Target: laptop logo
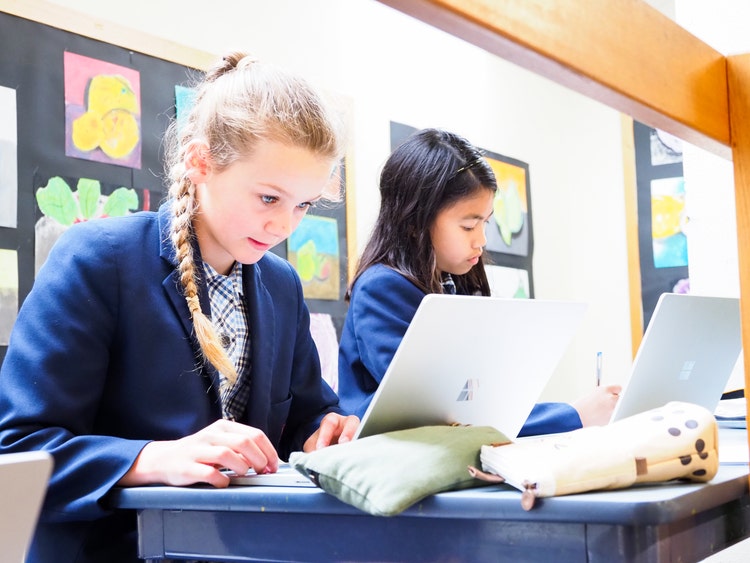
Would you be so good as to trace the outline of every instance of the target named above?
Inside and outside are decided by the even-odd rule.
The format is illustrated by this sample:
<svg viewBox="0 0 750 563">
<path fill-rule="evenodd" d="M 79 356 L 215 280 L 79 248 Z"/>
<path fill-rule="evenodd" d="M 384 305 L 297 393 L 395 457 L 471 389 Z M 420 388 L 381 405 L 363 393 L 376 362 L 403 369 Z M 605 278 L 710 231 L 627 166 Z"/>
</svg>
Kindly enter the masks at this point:
<svg viewBox="0 0 750 563">
<path fill-rule="evenodd" d="M 692 374 L 696 361 L 685 361 L 679 374 L 678 379 L 681 381 L 685 381 L 689 379 Z"/>
<path fill-rule="evenodd" d="M 479 381 L 475 378 L 469 378 L 464 385 L 456 400 L 459 402 L 470 401 L 474 399 L 474 394 L 476 390 L 479 386 Z"/>
</svg>

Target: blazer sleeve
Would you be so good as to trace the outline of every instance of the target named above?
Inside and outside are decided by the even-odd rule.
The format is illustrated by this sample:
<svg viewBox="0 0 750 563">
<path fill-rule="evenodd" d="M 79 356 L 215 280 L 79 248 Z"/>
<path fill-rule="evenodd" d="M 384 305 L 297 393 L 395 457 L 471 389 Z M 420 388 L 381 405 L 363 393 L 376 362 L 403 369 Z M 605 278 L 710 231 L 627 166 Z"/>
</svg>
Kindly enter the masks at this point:
<svg viewBox="0 0 750 563">
<path fill-rule="evenodd" d="M 570 404 L 558 402 L 549 402 L 545 403 L 536 403 L 520 432 L 519 437 L 565 432 L 581 428 L 582 424 L 578 412 Z"/>
<path fill-rule="evenodd" d="M 89 519 L 105 514 L 98 502 L 129 468 L 147 441 L 124 439 L 96 434 L 92 431 L 96 418 L 107 414 L 99 412 L 100 398 L 106 381 L 109 343 L 112 339 L 118 307 L 113 296 L 117 283 L 113 249 L 96 231 L 82 224 L 67 231 L 54 247 L 20 310 L 11 336 L 9 348 L 0 375 L 0 453 L 34 450 L 46 450 L 53 454 L 55 465 L 49 485 L 43 516 L 46 520 Z"/>
</svg>

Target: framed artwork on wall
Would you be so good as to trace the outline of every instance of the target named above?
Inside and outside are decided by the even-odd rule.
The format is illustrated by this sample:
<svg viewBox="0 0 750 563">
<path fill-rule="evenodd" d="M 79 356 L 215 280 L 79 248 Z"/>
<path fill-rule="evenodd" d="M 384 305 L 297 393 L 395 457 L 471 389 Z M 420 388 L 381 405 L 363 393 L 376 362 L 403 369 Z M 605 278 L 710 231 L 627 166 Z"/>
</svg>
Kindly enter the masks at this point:
<svg viewBox="0 0 750 563">
<path fill-rule="evenodd" d="M 633 125 L 635 151 L 638 227 L 638 244 L 640 260 L 643 327 L 647 327 L 660 295 L 666 292 L 689 293 L 689 268 L 687 251 L 688 239 L 686 234 L 687 220 L 685 209 L 685 187 L 683 173 L 681 140 L 634 120 Z"/>
</svg>

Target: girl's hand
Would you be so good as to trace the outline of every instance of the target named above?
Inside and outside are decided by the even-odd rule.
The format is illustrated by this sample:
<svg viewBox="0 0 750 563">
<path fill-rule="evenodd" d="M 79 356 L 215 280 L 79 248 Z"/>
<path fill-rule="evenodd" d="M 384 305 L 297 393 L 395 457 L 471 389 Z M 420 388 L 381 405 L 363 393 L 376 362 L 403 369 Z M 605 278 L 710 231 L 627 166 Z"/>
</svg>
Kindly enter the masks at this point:
<svg viewBox="0 0 750 563">
<path fill-rule="evenodd" d="M 580 417 L 583 426 L 595 426 L 608 424 L 615 406 L 619 399 L 619 395 L 622 389 L 620 385 L 599 386 L 592 392 L 576 400 L 572 405 L 577 411 Z"/>
<path fill-rule="evenodd" d="M 279 460 L 273 445 L 262 431 L 233 421 L 219 420 L 196 433 L 174 441 L 154 441 L 145 446 L 131 468 L 117 483 L 121 486 L 134 486 L 157 483 L 176 486 L 183 486 L 198 483 L 207 483 L 217 487 L 227 487 L 230 478 L 219 470 L 225 468 L 242 475 L 252 468 L 258 473 L 272 473 L 277 471 Z"/>
<path fill-rule="evenodd" d="M 350 442 L 360 422 L 358 417 L 353 415 L 344 416 L 334 413 L 329 413 L 322 419 L 318 430 L 307 439 L 303 447 L 304 452 L 308 452 L 323 448 L 332 444 Z"/>
</svg>

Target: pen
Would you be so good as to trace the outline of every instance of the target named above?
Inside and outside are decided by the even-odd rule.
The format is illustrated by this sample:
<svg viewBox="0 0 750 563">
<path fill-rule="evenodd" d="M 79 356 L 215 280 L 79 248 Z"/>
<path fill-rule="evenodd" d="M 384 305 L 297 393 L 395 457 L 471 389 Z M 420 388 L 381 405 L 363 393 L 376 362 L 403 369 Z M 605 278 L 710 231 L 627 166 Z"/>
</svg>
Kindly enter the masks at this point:
<svg viewBox="0 0 750 563">
<path fill-rule="evenodd" d="M 597 352 L 596 359 L 596 383 L 597 387 L 600 386 L 601 382 L 602 362 L 602 352 Z"/>
</svg>

